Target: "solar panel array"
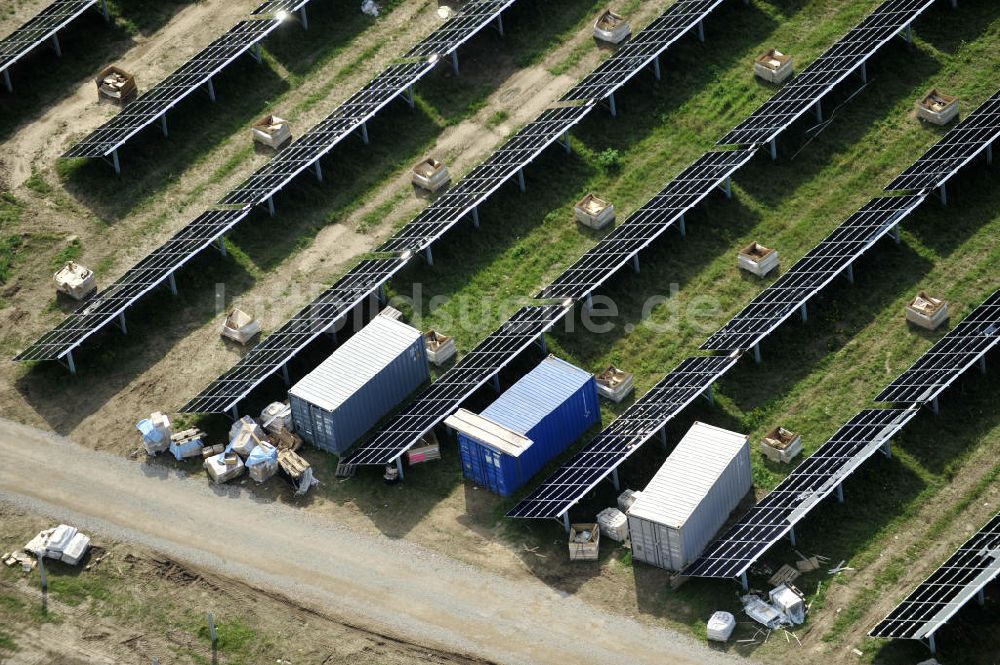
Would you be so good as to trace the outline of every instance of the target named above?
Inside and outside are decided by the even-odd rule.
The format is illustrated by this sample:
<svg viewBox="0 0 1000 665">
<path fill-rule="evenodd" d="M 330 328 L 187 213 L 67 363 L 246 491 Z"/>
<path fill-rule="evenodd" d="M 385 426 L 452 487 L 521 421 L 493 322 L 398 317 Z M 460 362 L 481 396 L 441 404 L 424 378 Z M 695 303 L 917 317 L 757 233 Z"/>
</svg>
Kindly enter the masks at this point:
<svg viewBox="0 0 1000 665">
<path fill-rule="evenodd" d="M 124 312 L 136 300 L 165 281 L 179 268 L 246 216 L 248 209 L 208 210 L 182 229 L 163 245 L 140 261 L 115 282 L 82 305 L 52 330 L 15 358 L 19 361 L 59 359 Z"/>
<path fill-rule="evenodd" d="M 282 187 L 293 177 L 318 159 L 349 131 L 360 126 L 372 114 L 401 93 L 410 83 L 415 72 L 426 72 L 432 66 L 423 62 L 392 66 L 361 91 L 342 104 L 326 119 L 272 159 L 278 167 L 272 168 L 270 162 L 213 209 L 204 213 L 179 231 L 172 239 L 155 251 L 15 358 L 19 360 L 58 360 L 70 355 L 82 342 L 117 318 L 140 297 L 172 276 L 176 270 L 250 214 L 253 204 L 259 203 Z M 304 0 L 296 0 L 291 6 L 303 6 Z M 480 3 L 468 3 L 465 8 L 474 8 Z M 279 5 L 272 3 L 268 7 L 275 10 Z M 387 87 L 393 81 L 398 88 Z M 455 18 L 463 16 L 464 8 Z"/>
<path fill-rule="evenodd" d="M 875 198 L 854 214 L 755 298 L 739 313 L 703 344 L 701 348 L 721 351 L 746 350 L 756 345 L 850 265 L 926 199 L 924 194 Z"/>
<path fill-rule="evenodd" d="M 645 28 L 617 49 L 615 53 L 561 98 L 565 101 L 593 99 L 598 100 L 608 97 L 630 80 L 678 40 L 691 30 L 724 0 L 678 0 Z"/>
<path fill-rule="evenodd" d="M 936 343 L 907 370 L 877 396 L 878 401 L 902 404 L 920 404 L 932 401 L 964 372 L 1000 342 L 1000 290 L 970 313 L 963 321 Z"/>
<path fill-rule="evenodd" d="M 58 31 L 73 21 L 87 10 L 98 5 L 98 0 L 56 0 L 9 35 L 0 40 L 0 72 L 5 70 L 43 42 L 56 35 Z"/>
<path fill-rule="evenodd" d="M 460 11 L 450 20 L 406 53 L 406 57 L 424 57 L 436 55 L 440 56 L 447 55 L 474 36 L 513 4 L 516 0 L 476 0 L 465 4 Z"/>
<path fill-rule="evenodd" d="M 227 205 L 254 205 L 262 203 L 286 186 L 291 180 L 314 164 L 349 135 L 375 116 L 378 112 L 433 69 L 434 65 L 422 62 L 392 65 L 342 104 L 332 113 L 280 152 L 239 186 L 222 199 L 221 203 Z"/>
<path fill-rule="evenodd" d="M 383 244 L 378 250 L 386 252 L 421 251 L 469 214 L 520 170 L 529 164 L 573 126 L 580 122 L 592 107 L 591 103 L 581 105 L 546 109 L 533 121 L 520 130 L 486 160 L 474 169 Z"/>
<path fill-rule="evenodd" d="M 282 20 L 272 15 L 239 22 L 223 35 L 214 41 L 184 64 L 123 109 L 119 113 L 65 153 L 64 158 L 86 157 L 91 158 L 107 157 L 140 131 L 156 121 L 172 108 L 280 26 Z"/>
<path fill-rule="evenodd" d="M 419 397 L 396 415 L 370 439 L 349 451 L 346 458 L 349 463 L 361 465 L 380 465 L 394 462 L 426 433 L 458 408 L 461 403 L 498 374 L 500 370 L 538 339 L 570 311 L 571 305 L 530 305 L 520 309 L 500 328 L 490 335 L 421 393 Z"/>
<path fill-rule="evenodd" d="M 859 413 L 850 420 L 813 454 L 804 460 L 763 499 L 749 511 L 721 537 L 710 544 L 696 561 L 683 570 L 684 576 L 719 578 L 739 577 L 771 547 L 783 537 L 818 504 L 829 495 L 858 467 L 889 441 L 918 412 L 914 409 L 869 409 Z"/>
<path fill-rule="evenodd" d="M 753 157 L 755 149 L 706 153 L 674 179 L 662 190 L 632 214 L 538 294 L 539 298 L 569 298 L 580 299 L 591 293 L 659 237 Z"/>
<path fill-rule="evenodd" d="M 1000 574 L 1000 512 L 964 544 L 895 608 L 868 635 L 879 638 L 928 639 L 975 595 Z"/>
<path fill-rule="evenodd" d="M 756 111 L 719 141 L 719 145 L 760 145 L 770 141 L 808 111 L 837 85 L 854 72 L 902 29 L 908 25 L 933 4 L 934 0 L 888 0 L 863 20 L 834 45 L 785 85 Z"/>
<path fill-rule="evenodd" d="M 406 262 L 403 258 L 390 258 L 365 260 L 301 310 L 290 320 L 255 346 L 232 368 L 213 382 L 179 411 L 183 413 L 224 413 L 230 410 L 253 389 L 284 366 L 305 347 L 326 331 L 334 330 L 355 306 L 372 297 L 384 283 L 405 266 Z"/>
<path fill-rule="evenodd" d="M 555 518 L 561 516 L 670 421 L 674 417 L 706 390 L 738 361 L 738 354 L 730 357 L 715 356 L 687 358 L 649 391 L 631 405 L 628 409 L 507 513 L 507 517 L 526 518 Z"/>
<path fill-rule="evenodd" d="M 985 150 L 1000 137 L 1000 90 L 952 129 L 920 158 L 887 186 L 885 191 L 920 190 L 931 189 L 942 186 L 960 169 Z"/>
</svg>

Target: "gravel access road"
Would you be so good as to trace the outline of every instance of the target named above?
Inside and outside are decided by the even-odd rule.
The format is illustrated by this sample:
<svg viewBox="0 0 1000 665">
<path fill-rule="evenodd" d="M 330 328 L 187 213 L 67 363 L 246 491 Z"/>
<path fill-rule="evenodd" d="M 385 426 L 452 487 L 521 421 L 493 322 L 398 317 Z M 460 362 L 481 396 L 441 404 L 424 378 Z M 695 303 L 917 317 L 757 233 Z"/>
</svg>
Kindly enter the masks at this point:
<svg viewBox="0 0 1000 665">
<path fill-rule="evenodd" d="M 302 603 L 317 605 L 333 615 L 425 645 L 504 663 L 541 663 L 713 665 L 748 662 L 716 651 L 684 635 L 604 612 L 534 581 L 518 581 L 490 574 L 412 543 L 359 533 L 319 519 L 289 505 L 259 502 L 238 487 L 214 487 L 202 476 L 186 476 L 159 465 L 149 465 L 86 449 L 64 438 L 0 418 L 0 499 L 109 538 L 138 543 L 195 566 L 281 593 Z"/>
</svg>

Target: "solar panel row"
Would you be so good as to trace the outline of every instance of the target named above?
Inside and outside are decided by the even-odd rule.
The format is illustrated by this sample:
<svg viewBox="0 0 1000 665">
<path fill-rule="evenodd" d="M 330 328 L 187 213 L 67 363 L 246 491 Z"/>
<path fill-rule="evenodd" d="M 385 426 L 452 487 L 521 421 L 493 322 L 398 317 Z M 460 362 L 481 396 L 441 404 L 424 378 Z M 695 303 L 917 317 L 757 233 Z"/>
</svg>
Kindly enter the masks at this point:
<svg viewBox="0 0 1000 665">
<path fill-rule="evenodd" d="M 720 140 L 718 145 L 761 145 L 769 142 L 807 112 L 837 85 L 860 68 L 888 42 L 932 5 L 935 0 L 888 0 L 863 20 L 834 45 L 785 85 L 762 106 Z"/>
<path fill-rule="evenodd" d="M 715 189 L 724 184 L 732 174 L 752 159 L 755 149 L 740 150 L 706 153 L 675 178 L 662 190 L 639 208 L 538 294 L 539 298 L 571 298 L 579 300 L 590 294 L 676 223 Z"/>
<path fill-rule="evenodd" d="M 707 547 L 700 557 L 683 571 L 684 575 L 693 577 L 732 578 L 741 576 L 772 546 L 791 531 L 816 505 L 835 491 L 850 474 L 877 451 L 886 446 L 893 436 L 917 413 L 916 409 L 869 409 L 861 412 L 852 418 L 813 454 L 807 458 L 722 536 Z"/>
<path fill-rule="evenodd" d="M 281 25 L 283 19 L 269 14 L 261 14 L 256 18 L 240 21 L 228 31 L 130 104 L 115 116 L 71 148 L 64 154 L 65 158 L 87 157 L 96 158 L 109 156 L 136 134 L 162 117 L 171 109 L 201 86 L 206 84 L 219 72 L 262 40 Z"/>
<path fill-rule="evenodd" d="M 357 305 L 375 296 L 384 283 L 405 266 L 406 259 L 395 257 L 391 258 L 365 260 L 317 297 L 290 320 L 255 346 L 233 367 L 213 382 L 179 411 L 183 413 L 224 413 L 229 411 L 254 388 L 285 366 L 291 359 L 323 333 L 335 330 Z"/>
<path fill-rule="evenodd" d="M 260 203 L 282 187 L 296 174 L 317 160 L 348 132 L 363 125 L 365 120 L 407 88 L 416 72 L 421 76 L 432 66 L 425 62 L 393 66 L 358 93 L 350 98 L 322 122 L 297 140 L 222 201 L 220 206 L 201 215 L 124 275 L 15 358 L 19 360 L 66 360 L 73 370 L 72 351 L 89 337 L 117 318 L 122 321 L 124 311 L 149 290 L 169 279 L 178 268 L 249 215 L 253 204 Z M 305 2 L 297 0 L 290 6 L 300 7 Z M 473 9 L 482 2 L 466 4 Z"/>
<path fill-rule="evenodd" d="M 56 38 L 57 32 L 72 22 L 90 8 L 96 6 L 99 0 L 56 0 L 9 35 L 0 40 L 0 71 L 4 76 L 4 80 L 8 90 L 12 90 L 8 68 L 46 40 Z M 105 6 L 104 11 L 107 18 L 107 11 Z"/>
<path fill-rule="evenodd" d="M 465 4 L 454 17 L 406 53 L 406 57 L 446 56 L 477 34 L 495 20 L 499 20 L 502 12 L 514 4 L 515 0 L 476 0 Z"/>
<path fill-rule="evenodd" d="M 963 545 L 869 632 L 870 636 L 880 638 L 920 639 L 930 641 L 933 649 L 933 634 L 989 583 L 1000 575 L 1000 512 Z"/>
<path fill-rule="evenodd" d="M 1000 136 L 1000 91 L 998 91 L 951 130 L 919 159 L 896 178 L 886 187 L 886 191 L 921 190 L 932 189 L 943 186 L 956 172 L 984 151 L 990 151 L 992 145 Z"/>
<path fill-rule="evenodd" d="M 849 266 L 924 201 L 926 194 L 916 194 L 893 197 L 881 197 L 872 200 L 853 215 L 756 297 L 739 313 L 704 343 L 701 348 L 721 351 L 748 350 L 759 344 L 761 340 L 772 332 Z"/>
<path fill-rule="evenodd" d="M 691 357 L 686 359 L 644 395 L 633 403 L 628 409 L 507 513 L 507 517 L 526 518 L 556 518 L 564 515 L 572 506 L 589 492 L 695 399 L 707 391 L 715 381 L 737 363 L 738 353 L 731 356 Z"/>
<path fill-rule="evenodd" d="M 405 407 L 371 438 L 348 452 L 345 461 L 360 465 L 380 465 L 394 462 L 426 433 L 452 413 L 469 397 L 497 375 L 506 366 L 551 328 L 571 310 L 571 304 L 557 305 L 539 305 L 523 307 L 498 329 L 486 338 L 427 388 L 411 403 Z"/>
</svg>

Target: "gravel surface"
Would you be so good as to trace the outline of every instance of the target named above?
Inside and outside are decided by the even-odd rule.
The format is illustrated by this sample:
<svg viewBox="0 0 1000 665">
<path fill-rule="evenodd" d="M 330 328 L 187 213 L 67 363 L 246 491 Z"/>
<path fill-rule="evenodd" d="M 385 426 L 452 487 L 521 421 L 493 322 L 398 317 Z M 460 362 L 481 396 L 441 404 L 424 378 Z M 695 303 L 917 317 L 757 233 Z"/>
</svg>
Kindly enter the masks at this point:
<svg viewBox="0 0 1000 665">
<path fill-rule="evenodd" d="M 514 581 L 490 574 L 408 542 L 354 532 L 299 512 L 292 506 L 256 500 L 237 486 L 214 487 L 206 479 L 89 450 L 57 436 L 0 418 L 0 499 L 107 537 L 139 543 L 186 562 L 280 592 L 353 621 L 430 645 L 506 663 L 649 663 L 683 665 L 746 662 L 671 631 L 651 627 L 601 611 L 539 583 Z"/>
</svg>

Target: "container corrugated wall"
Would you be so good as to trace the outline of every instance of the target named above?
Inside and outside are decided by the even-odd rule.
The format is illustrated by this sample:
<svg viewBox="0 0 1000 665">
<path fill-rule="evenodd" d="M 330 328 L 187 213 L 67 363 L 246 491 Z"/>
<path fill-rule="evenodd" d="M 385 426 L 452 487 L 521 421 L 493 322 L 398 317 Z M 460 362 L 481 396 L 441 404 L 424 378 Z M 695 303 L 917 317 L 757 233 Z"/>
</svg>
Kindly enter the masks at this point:
<svg viewBox="0 0 1000 665">
<path fill-rule="evenodd" d="M 540 470 L 545 464 L 564 450 L 600 419 L 596 381 L 592 374 L 550 355 L 479 414 L 532 440 L 532 444 L 517 457 L 496 450 L 462 432 L 458 436 L 465 476 L 485 488 L 504 496 L 511 495 Z"/>
<path fill-rule="evenodd" d="M 668 570 L 680 570 L 697 558 L 752 486 L 752 476 L 749 441 L 747 436 L 696 422 L 661 467 L 628 512 L 633 558 Z"/>
<path fill-rule="evenodd" d="M 294 426 L 303 439 L 322 449 L 339 454 L 348 449 L 378 421 L 418 387 L 429 379 L 429 369 L 421 332 L 404 323 L 385 317 L 375 317 L 370 323 L 350 338 L 319 366 L 290 389 L 289 396 Z"/>
</svg>

